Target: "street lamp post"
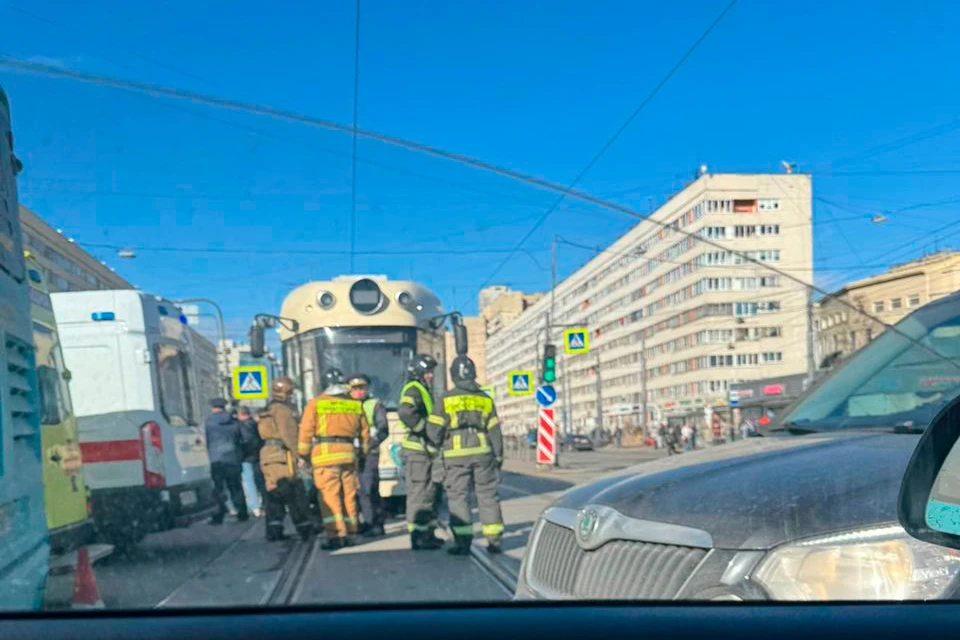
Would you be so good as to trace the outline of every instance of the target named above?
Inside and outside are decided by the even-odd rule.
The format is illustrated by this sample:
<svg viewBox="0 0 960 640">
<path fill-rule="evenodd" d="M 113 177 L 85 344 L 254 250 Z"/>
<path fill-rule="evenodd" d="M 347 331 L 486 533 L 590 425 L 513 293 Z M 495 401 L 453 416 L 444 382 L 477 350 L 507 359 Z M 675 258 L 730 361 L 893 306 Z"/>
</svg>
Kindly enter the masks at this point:
<svg viewBox="0 0 960 640">
<path fill-rule="evenodd" d="M 225 325 L 221 308 L 214 300 L 207 298 L 198 297 L 194 298 L 184 298 L 173 301 L 179 305 L 195 303 L 204 303 L 209 305 L 215 309 L 219 336 L 219 344 L 217 350 L 218 369 L 220 369 L 221 381 L 221 386 L 225 399 L 230 397 L 229 381 L 230 375 L 226 354 L 226 346 Z M 224 352 L 223 356 L 220 352 L 222 348 Z"/>
</svg>

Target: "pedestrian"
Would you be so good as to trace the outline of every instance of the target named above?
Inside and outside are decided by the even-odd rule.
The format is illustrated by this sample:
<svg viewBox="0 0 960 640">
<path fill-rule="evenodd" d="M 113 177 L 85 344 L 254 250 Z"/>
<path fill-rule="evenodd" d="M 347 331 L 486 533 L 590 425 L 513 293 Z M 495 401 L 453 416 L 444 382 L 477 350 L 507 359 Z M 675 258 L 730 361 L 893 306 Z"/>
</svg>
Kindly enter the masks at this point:
<svg viewBox="0 0 960 640">
<path fill-rule="evenodd" d="M 741 424 L 740 431 L 741 429 L 741 437 L 745 439 L 751 437 L 755 434 L 755 428 L 753 423 L 749 418 L 745 418 Z"/>
<path fill-rule="evenodd" d="M 205 431 L 215 497 L 219 511 L 211 518 L 210 523 L 216 525 L 222 524 L 227 513 L 226 492 L 229 491 L 231 501 L 237 513 L 237 517 L 240 522 L 248 521 L 249 515 L 241 479 L 243 454 L 243 446 L 240 422 L 231 414 L 226 411 L 227 401 L 221 397 L 211 401 L 211 414 L 205 419 Z"/>
<path fill-rule="evenodd" d="M 304 541 L 313 535 L 313 526 L 309 518 L 306 492 L 297 472 L 299 460 L 294 454 L 298 447 L 299 426 L 296 411 L 292 403 L 293 395 L 296 385 L 289 377 L 280 377 L 271 384 L 271 397 L 266 407 L 258 413 L 257 422 L 258 434 L 262 442 L 259 454 L 259 466 L 265 489 L 265 532 L 267 541 L 275 541 L 284 539 L 284 520 L 288 511 L 298 533 Z"/>
<path fill-rule="evenodd" d="M 693 442 L 694 438 L 693 434 L 694 430 L 688 422 L 684 422 L 681 428 L 681 437 L 683 444 L 683 448 L 688 451 L 693 449 Z"/>
<path fill-rule="evenodd" d="M 656 428 L 655 439 L 656 449 L 664 449 L 666 442 L 666 424 L 661 422 Z"/>
<path fill-rule="evenodd" d="M 370 438 L 369 453 L 359 458 L 360 484 L 359 500 L 361 513 L 364 521 L 359 533 L 369 537 L 377 537 L 385 534 L 384 528 L 385 514 L 379 490 L 379 466 L 380 446 L 389 434 L 386 409 L 380 400 L 370 395 L 370 378 L 363 373 L 352 375 L 348 383 L 351 398 L 361 401 L 365 416 L 370 427 Z"/>
<path fill-rule="evenodd" d="M 405 477 L 407 526 L 413 550 L 428 550 L 442 548 L 443 542 L 434 534 L 437 527 L 437 513 L 440 496 L 436 480 L 439 475 L 435 467 L 443 463 L 436 460 L 436 447 L 426 435 L 427 418 L 433 413 L 433 398 L 431 390 L 437 361 L 429 354 L 417 354 L 408 369 L 408 382 L 402 387 L 398 410 L 398 416 L 406 431 L 401 443 Z"/>
<path fill-rule="evenodd" d="M 439 444 L 444 466 L 444 487 L 447 493 L 451 528 L 455 542 L 448 552 L 454 555 L 469 555 L 473 534 L 470 493 L 473 486 L 483 536 L 487 539 L 487 550 L 491 553 L 500 553 L 504 526 L 498 497 L 499 471 L 503 462 L 503 439 L 493 400 L 476 384 L 476 369 L 472 360 L 462 355 L 454 359 L 450 373 L 455 387 L 446 392 L 428 419 L 427 431 L 430 440 Z"/>
<path fill-rule="evenodd" d="M 614 433 L 615 444 L 615 448 L 619 449 L 622 447 L 623 429 L 618 425 L 615 430 Z"/>
<path fill-rule="evenodd" d="M 257 423 L 246 406 L 240 405 L 236 411 L 236 417 L 240 424 L 244 458 L 242 462 L 242 471 L 241 478 L 247 505 L 249 513 L 256 517 L 263 517 L 262 503 L 265 493 L 263 475 L 259 464 L 260 452 L 263 442 L 259 435 Z"/>
<path fill-rule="evenodd" d="M 319 492 L 321 513 L 326 539 L 321 547 L 328 550 L 334 550 L 351 545 L 350 536 L 356 533 L 358 521 L 357 497 L 358 483 L 356 470 L 357 454 L 365 457 L 369 448 L 370 429 L 361 402 L 351 398 L 343 374 L 339 369 L 332 368 L 323 373 L 324 392 L 309 401 L 304 410 L 299 429 L 298 452 L 301 457 L 309 459 L 312 465 L 315 484 Z M 359 447 L 355 448 L 355 440 L 359 440 Z"/>
</svg>

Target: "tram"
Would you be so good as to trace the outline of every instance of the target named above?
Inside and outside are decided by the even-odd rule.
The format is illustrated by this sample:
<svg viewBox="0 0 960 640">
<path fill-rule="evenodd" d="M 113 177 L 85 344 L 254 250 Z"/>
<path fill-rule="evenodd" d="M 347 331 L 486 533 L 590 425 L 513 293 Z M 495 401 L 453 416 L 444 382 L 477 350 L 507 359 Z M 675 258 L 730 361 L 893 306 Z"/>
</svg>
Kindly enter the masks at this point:
<svg viewBox="0 0 960 640">
<path fill-rule="evenodd" d="M 399 456 L 403 429 L 396 413 L 401 389 L 406 380 L 406 370 L 415 353 L 431 354 L 438 362 L 433 391 L 436 397 L 444 391 L 446 378 L 445 332 L 443 326 L 447 318 L 457 314 L 445 314 L 437 297 L 429 289 L 415 282 L 390 280 L 386 276 L 348 275 L 325 281 L 313 281 L 294 289 L 283 301 L 279 316 L 261 315 L 251 332 L 251 351 L 263 353 L 262 326 L 277 327 L 281 341 L 284 373 L 296 381 L 299 388 L 297 400 L 301 409 L 311 397 L 319 393 L 321 376 L 327 368 L 336 367 L 346 374 L 363 373 L 371 378 L 370 394 L 381 400 L 387 410 L 391 434 L 380 448 L 380 494 L 395 505 L 405 494 Z"/>
</svg>

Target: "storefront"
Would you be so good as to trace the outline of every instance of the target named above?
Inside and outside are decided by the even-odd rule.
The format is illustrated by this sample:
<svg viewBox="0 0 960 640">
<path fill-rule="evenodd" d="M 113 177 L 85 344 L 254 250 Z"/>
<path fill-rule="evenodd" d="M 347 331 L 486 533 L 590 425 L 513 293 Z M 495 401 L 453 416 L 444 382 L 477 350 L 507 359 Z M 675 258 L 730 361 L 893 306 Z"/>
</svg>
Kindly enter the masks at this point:
<svg viewBox="0 0 960 640">
<path fill-rule="evenodd" d="M 806 385 L 806 374 L 796 375 L 766 379 L 733 385 L 729 393 L 729 406 L 733 410 L 731 417 L 738 426 L 746 419 L 761 426 L 771 421 L 784 409 L 804 392 Z"/>
</svg>

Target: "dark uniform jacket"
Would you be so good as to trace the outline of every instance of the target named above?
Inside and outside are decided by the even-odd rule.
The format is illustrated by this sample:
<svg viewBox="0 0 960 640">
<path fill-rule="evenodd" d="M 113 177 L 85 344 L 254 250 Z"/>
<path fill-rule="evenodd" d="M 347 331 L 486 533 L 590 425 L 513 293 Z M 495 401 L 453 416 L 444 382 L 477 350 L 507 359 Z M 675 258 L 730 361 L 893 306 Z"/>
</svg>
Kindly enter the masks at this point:
<svg viewBox="0 0 960 640">
<path fill-rule="evenodd" d="M 499 460 L 503 459 L 503 438 L 493 400 L 474 383 L 461 383 L 453 389 L 446 392 L 437 404 L 428 420 L 427 430 L 429 439 L 439 444 L 444 461 L 449 461 L 477 456 L 492 456 Z"/>
<path fill-rule="evenodd" d="M 211 464 L 218 463 L 240 465 L 243 459 L 243 442 L 240 424 L 233 415 L 224 411 L 217 413 L 212 413 L 205 420 L 205 429 L 209 459 Z"/>
<path fill-rule="evenodd" d="M 414 380 L 405 384 L 401 394 L 398 409 L 398 417 L 405 427 L 407 432 L 401 443 L 401 447 L 406 450 L 433 453 L 435 449 L 430 441 L 425 440 L 427 420 L 433 410 L 433 402 L 429 387 L 418 381 Z"/>
</svg>

